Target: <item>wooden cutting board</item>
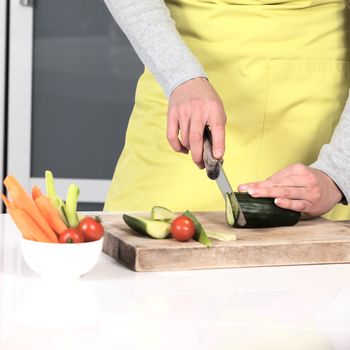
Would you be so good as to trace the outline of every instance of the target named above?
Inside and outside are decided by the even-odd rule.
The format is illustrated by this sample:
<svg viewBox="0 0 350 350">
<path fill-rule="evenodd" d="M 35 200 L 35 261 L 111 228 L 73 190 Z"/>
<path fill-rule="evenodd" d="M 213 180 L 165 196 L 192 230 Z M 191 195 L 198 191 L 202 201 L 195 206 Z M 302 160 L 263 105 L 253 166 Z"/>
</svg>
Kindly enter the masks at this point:
<svg viewBox="0 0 350 350">
<path fill-rule="evenodd" d="M 333 222 L 320 218 L 312 220 L 301 221 L 295 226 L 264 229 L 235 229 L 227 226 L 223 212 L 204 212 L 196 214 L 204 228 L 210 231 L 234 233 L 237 237 L 236 241 L 224 242 L 214 240 L 211 249 L 195 241 L 185 242 L 178 242 L 172 239 L 157 240 L 139 234 L 128 228 L 123 221 L 121 214 L 101 214 L 106 230 L 104 241 L 104 252 L 132 270 L 139 271 L 160 271 L 239 267 L 338 263 L 350 263 L 350 222 Z M 141 213 L 131 213 L 130 215 L 149 217 L 149 214 Z"/>
</svg>

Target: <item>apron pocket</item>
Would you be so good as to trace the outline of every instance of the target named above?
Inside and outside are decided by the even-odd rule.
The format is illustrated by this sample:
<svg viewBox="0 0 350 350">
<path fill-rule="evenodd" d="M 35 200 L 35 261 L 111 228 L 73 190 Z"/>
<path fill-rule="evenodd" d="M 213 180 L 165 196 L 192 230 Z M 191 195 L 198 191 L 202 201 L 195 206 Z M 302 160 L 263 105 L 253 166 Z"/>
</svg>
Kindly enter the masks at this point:
<svg viewBox="0 0 350 350">
<path fill-rule="evenodd" d="M 350 62 L 337 60 L 283 60 L 277 59 L 268 61 L 267 86 L 264 118 L 261 127 L 260 143 L 256 167 L 256 172 L 260 179 L 265 179 L 281 169 L 291 164 L 300 162 L 306 164 L 310 164 L 317 158 L 320 148 L 329 141 L 343 109 L 348 95 L 349 85 L 349 74 Z"/>
</svg>

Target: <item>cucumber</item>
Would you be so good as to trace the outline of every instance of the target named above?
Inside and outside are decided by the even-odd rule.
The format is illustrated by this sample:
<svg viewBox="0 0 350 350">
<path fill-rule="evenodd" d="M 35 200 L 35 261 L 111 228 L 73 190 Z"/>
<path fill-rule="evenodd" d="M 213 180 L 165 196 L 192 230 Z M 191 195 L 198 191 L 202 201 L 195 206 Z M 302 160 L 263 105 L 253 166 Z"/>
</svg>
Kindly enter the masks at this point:
<svg viewBox="0 0 350 350">
<path fill-rule="evenodd" d="M 45 173 L 45 177 L 46 191 L 47 195 L 49 198 L 53 198 L 58 197 L 54 185 L 54 180 L 52 172 L 48 170 L 46 170 Z"/>
<path fill-rule="evenodd" d="M 135 217 L 125 214 L 124 213 L 123 218 L 124 222 L 132 229 L 140 233 L 145 235 L 149 235 L 150 237 L 158 239 L 162 239 L 168 237 L 170 233 L 170 227 L 171 227 L 170 223 L 158 220 L 154 220 L 150 219 Z"/>
<path fill-rule="evenodd" d="M 79 221 L 77 213 L 77 206 L 79 194 L 79 188 L 76 184 L 71 184 L 68 189 L 66 201 L 66 213 L 68 221 L 69 226 L 73 228 L 78 226 L 79 225 Z"/>
<path fill-rule="evenodd" d="M 66 226 L 69 226 L 68 219 L 67 219 L 65 203 L 63 201 L 60 197 L 52 197 L 54 198 L 50 198 L 50 200 L 51 202 L 58 211 L 58 213 L 61 219 L 62 219 Z"/>
<path fill-rule="evenodd" d="M 168 221 L 170 222 L 177 217 L 177 215 L 168 209 L 164 207 L 160 206 L 153 206 L 151 210 L 151 218 L 154 220 Z"/>
<path fill-rule="evenodd" d="M 236 235 L 232 232 L 233 233 L 228 233 L 216 232 L 206 231 L 207 235 L 209 238 L 221 241 L 233 241 L 237 239 Z"/>
<path fill-rule="evenodd" d="M 54 182 L 54 180 L 52 172 L 46 169 L 45 173 L 45 177 L 46 193 L 49 198 L 51 202 L 57 210 L 60 217 L 67 227 L 68 226 L 69 226 L 68 220 L 67 218 L 65 204 L 63 200 L 59 197 L 55 189 Z"/>
<path fill-rule="evenodd" d="M 209 247 L 211 246 L 211 242 L 206 232 L 203 227 L 195 216 L 194 214 L 187 210 L 182 214 L 186 216 L 194 223 L 195 227 L 195 234 L 193 238 L 195 240 Z"/>
<path fill-rule="evenodd" d="M 261 228 L 285 226 L 291 226 L 296 224 L 300 218 L 300 213 L 295 211 L 278 207 L 274 202 L 274 198 L 256 198 L 252 197 L 246 192 L 235 192 L 236 197 L 241 207 L 247 222 L 245 226 L 239 226 L 235 220 L 232 208 L 231 194 L 227 194 L 226 199 L 226 220 L 229 225 L 234 227 L 251 228 Z M 231 222 L 233 217 L 233 223 Z"/>
<path fill-rule="evenodd" d="M 226 192 L 225 199 L 225 212 L 226 220 L 228 225 L 233 226 L 235 222 L 235 220 L 233 208 L 231 201 L 231 199 L 228 192 L 227 194 Z"/>
</svg>

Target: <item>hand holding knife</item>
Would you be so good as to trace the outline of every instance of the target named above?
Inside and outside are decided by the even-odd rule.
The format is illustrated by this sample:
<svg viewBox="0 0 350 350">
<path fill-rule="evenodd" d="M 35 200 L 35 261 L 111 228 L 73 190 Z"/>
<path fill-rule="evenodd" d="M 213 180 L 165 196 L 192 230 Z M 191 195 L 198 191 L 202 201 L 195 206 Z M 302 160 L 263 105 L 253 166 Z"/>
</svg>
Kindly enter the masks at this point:
<svg viewBox="0 0 350 350">
<path fill-rule="evenodd" d="M 211 132 L 208 126 L 206 126 L 204 132 L 203 155 L 203 159 L 208 177 L 213 180 L 215 180 L 222 194 L 225 198 L 226 194 L 230 194 L 231 198 L 233 201 L 233 208 L 235 219 L 240 226 L 246 225 L 246 220 L 244 216 L 243 212 L 236 197 L 224 172 L 222 164 L 223 164 L 223 160 L 214 158 L 212 151 L 212 139 Z"/>
</svg>

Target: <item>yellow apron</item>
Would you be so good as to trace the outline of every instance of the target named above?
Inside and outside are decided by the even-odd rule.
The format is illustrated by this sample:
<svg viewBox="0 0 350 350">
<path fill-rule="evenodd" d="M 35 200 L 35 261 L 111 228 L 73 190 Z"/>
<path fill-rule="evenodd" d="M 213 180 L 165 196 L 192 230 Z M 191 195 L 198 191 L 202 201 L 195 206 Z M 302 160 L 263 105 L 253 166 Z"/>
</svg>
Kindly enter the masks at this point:
<svg viewBox="0 0 350 350">
<path fill-rule="evenodd" d="M 290 164 L 299 162 L 310 164 L 316 159 L 322 145 L 328 142 L 342 112 L 349 91 L 349 48 L 348 43 L 350 24 L 348 11 L 344 0 L 167 0 L 167 4 L 183 39 L 204 67 L 211 83 L 223 100 L 228 119 L 226 130 L 225 170 L 234 188 L 241 183 L 264 179 Z M 167 100 L 152 74 L 146 69 L 138 82 L 135 99 L 135 105 L 129 122 L 124 149 L 117 165 L 104 207 L 106 211 L 148 210 L 154 205 L 160 205 L 175 210 L 223 210 L 224 202 L 215 182 L 208 179 L 204 171 L 200 171 L 193 163 L 190 156 L 177 153 L 172 150 L 166 138 Z M 339 206 L 329 217 L 336 218 L 350 217 L 347 207 Z"/>
</svg>

